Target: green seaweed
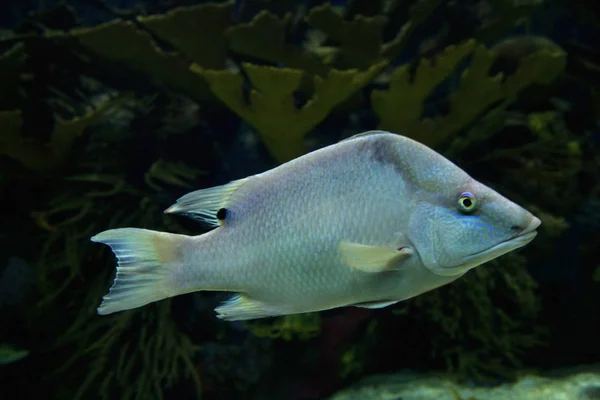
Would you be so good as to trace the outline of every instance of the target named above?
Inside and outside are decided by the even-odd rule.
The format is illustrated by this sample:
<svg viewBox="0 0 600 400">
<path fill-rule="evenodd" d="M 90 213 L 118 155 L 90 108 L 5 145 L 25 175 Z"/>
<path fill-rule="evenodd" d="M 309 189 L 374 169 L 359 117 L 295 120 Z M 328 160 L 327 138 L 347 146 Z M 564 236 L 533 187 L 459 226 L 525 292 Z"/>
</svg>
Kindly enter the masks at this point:
<svg viewBox="0 0 600 400">
<path fill-rule="evenodd" d="M 543 1 L 532 1 L 516 2 L 512 0 L 491 0 L 489 3 L 493 11 L 494 15 L 498 15 L 502 18 L 498 18 L 485 24 L 476 31 L 474 36 L 477 40 L 485 43 L 495 39 L 518 24 L 522 22 L 544 3 Z"/>
<path fill-rule="evenodd" d="M 513 74 L 505 77 L 501 74 L 490 77 L 488 73 L 494 61 L 494 53 L 471 40 L 461 45 L 448 47 L 435 61 L 423 59 L 416 70 L 414 80 L 411 80 L 408 67 L 402 66 L 395 70 L 390 80 L 390 88 L 386 90 L 374 90 L 372 94 L 373 109 L 380 118 L 379 128 L 405 134 L 431 147 L 436 147 L 449 140 L 493 105 L 506 100 L 513 101 L 520 91 L 533 84 L 549 84 L 561 73 L 565 65 L 565 54 L 560 52 L 539 51 L 521 60 L 518 70 Z M 473 49 L 471 64 L 462 74 L 459 87 L 449 97 L 449 111 L 447 115 L 422 119 L 422 102 L 436 86 L 454 72 L 453 68 L 468 54 Z M 407 92 L 421 101 L 399 113 L 395 106 Z"/>
<path fill-rule="evenodd" d="M 128 312 L 110 318 L 110 322 L 94 323 L 86 322 L 85 326 L 75 325 L 65 335 L 75 335 L 79 338 L 87 336 L 90 343 L 73 357 L 91 357 L 90 369 L 74 396 L 74 399 L 88 398 L 90 391 L 102 399 L 111 399 L 116 395 L 115 388 L 119 386 L 118 397 L 122 399 L 164 399 L 163 390 L 172 386 L 183 378 L 190 378 L 196 386 L 196 398 L 201 398 L 201 384 L 196 372 L 192 358 L 198 347 L 193 344 L 188 337 L 181 333 L 170 317 L 170 301 L 164 301 L 155 306 L 144 309 L 140 313 Z M 137 373 L 143 368 L 144 374 Z"/>
<path fill-rule="evenodd" d="M 318 57 L 285 41 L 285 33 L 291 22 L 291 14 L 286 14 L 282 19 L 264 9 L 256 15 L 250 22 L 236 25 L 227 29 L 226 34 L 231 50 L 239 54 L 275 63 L 284 63 L 289 67 L 324 76 L 328 73 L 329 67 L 320 61 Z"/>
<path fill-rule="evenodd" d="M 321 316 L 317 313 L 308 313 L 304 314 L 297 314 L 274 318 L 264 321 L 247 321 L 245 324 L 246 328 L 256 336 L 289 341 L 294 339 L 307 340 L 317 337 L 320 333 L 321 327 Z"/>
<path fill-rule="evenodd" d="M 513 377 L 517 368 L 522 367 L 521 356 L 526 350 L 543 344 L 547 332 L 535 322 L 541 306 L 540 301 L 536 294 L 537 284 L 525 269 L 526 260 L 521 254 L 509 253 L 500 259 L 489 262 L 485 268 L 475 268 L 455 283 L 409 300 L 412 307 L 416 309 L 410 314 L 426 326 L 431 324 L 442 332 L 434 336 L 431 345 L 433 357 L 444 359 L 448 372 L 461 377 L 481 377 L 493 375 Z M 503 307 L 494 306 L 500 302 L 514 311 L 507 313 Z"/>
<path fill-rule="evenodd" d="M 382 13 L 384 8 L 384 4 L 383 0 L 349 0 L 345 8 L 345 15 L 350 18 L 351 18 L 357 15 L 369 16 L 373 16 Z"/>
<path fill-rule="evenodd" d="M 88 398 L 91 392 L 103 400 L 117 397 L 125 399 L 163 399 L 163 390 L 186 378 L 194 382 L 197 398 L 201 397 L 201 385 L 192 359 L 197 347 L 175 324 L 170 315 L 170 299 L 148 307 L 100 319 L 94 312 L 102 295 L 106 293 L 108 282 L 114 272 L 112 255 L 99 264 L 103 268 L 91 277 L 88 264 L 85 271 L 81 269 L 92 250 L 98 252 L 86 238 L 99 230 L 139 223 L 143 226 L 158 227 L 164 222 L 151 216 L 160 214 L 160 210 L 144 192 L 130 187 L 121 177 L 90 174 L 77 176 L 70 179 L 80 187 L 95 182 L 109 183 L 110 190 L 91 190 L 83 197 L 69 193 L 42 217 L 46 220 L 54 220 L 47 243 L 39 262 L 41 299 L 36 306 L 43 311 L 56 302 L 71 298 L 64 305 L 71 315 L 71 323 L 54 345 L 58 350 L 75 346 L 75 350 L 56 372 L 60 374 L 70 371 L 77 376 L 73 368 L 85 359 L 90 364 L 89 369 L 81 379 L 78 389 L 73 398 Z M 182 176 L 191 177 L 190 173 L 175 167 L 153 166 L 146 175 L 147 179 L 156 190 L 163 190 L 158 181 L 171 185 L 180 183 Z M 74 294 L 74 285 L 85 288 L 83 296 Z M 77 217 L 66 217 L 63 211 L 69 211 Z M 57 258 L 61 251 L 63 246 L 65 259 Z M 81 280 L 87 283 L 83 286 L 75 282 Z M 64 270 L 68 268 L 70 274 L 65 277 Z M 169 169 L 177 171 L 169 175 Z"/>
<path fill-rule="evenodd" d="M 70 31 L 67 35 L 61 33 L 49 37 L 68 41 L 73 39 L 92 52 L 111 61 L 119 63 L 132 70 L 145 75 L 158 85 L 165 85 L 172 89 L 180 92 L 199 102 L 210 100 L 210 93 L 204 80 L 189 71 L 190 60 L 188 60 L 180 54 L 168 53 L 160 48 L 149 33 L 138 28 L 134 22 L 117 20 L 89 28 L 81 28 Z M 144 20 L 159 30 L 157 16 L 153 19 Z M 118 47 L 114 43 L 119 43 Z"/>
<path fill-rule="evenodd" d="M 164 14 L 137 17 L 138 21 L 148 28 L 158 37 L 172 45 L 189 59 L 205 68 L 218 69 L 224 68 L 228 44 L 225 32 L 232 24 L 233 0 L 222 3 L 207 3 L 189 7 L 178 7 Z"/>
<path fill-rule="evenodd" d="M 314 80 L 315 89 L 312 98 L 300 109 L 295 105 L 293 95 L 300 86 L 304 72 L 299 70 L 252 65 L 246 62 L 243 67 L 254 89 L 250 93 L 248 105 L 244 100 L 243 91 L 243 79 L 240 74 L 229 71 L 219 71 L 204 69 L 196 65 L 192 65 L 192 70 L 206 79 L 215 95 L 234 112 L 257 129 L 266 146 L 278 162 L 284 163 L 305 153 L 304 138 L 316 125 L 326 118 L 333 108 L 365 85 L 386 66 L 386 61 L 374 65 L 366 71 L 351 70 L 343 71 L 333 70 L 324 78 L 315 75 Z"/>
<path fill-rule="evenodd" d="M 403 25 L 398 33 L 393 40 L 383 45 L 382 52 L 383 56 L 388 59 L 394 59 L 401 55 L 402 52 L 408 44 L 408 41 L 413 33 L 419 26 L 427 21 L 427 19 L 435 10 L 442 3 L 441 0 L 418 0 L 410 7 L 409 16 L 409 20 Z M 402 2 L 396 3 L 396 7 L 403 7 Z"/>
<path fill-rule="evenodd" d="M 424 136 L 426 133 L 421 130 L 421 118 L 423 113 L 425 100 L 433 90 L 453 73 L 457 65 L 474 50 L 476 43 L 473 39 L 460 45 L 447 47 L 444 52 L 438 55 L 435 60 L 422 59 L 413 77 L 408 64 L 395 69 L 389 80 L 389 90 L 373 90 L 371 97 L 373 109 L 380 118 L 380 128 L 414 137 L 426 143 L 435 140 Z"/>
<path fill-rule="evenodd" d="M 166 387 L 188 380 L 200 397 L 200 373 L 194 360 L 197 347 L 175 322 L 169 300 L 101 319 L 94 313 L 114 274 L 114 261 L 107 250 L 90 244 L 89 237 L 107 228 L 130 226 L 178 232 L 187 230 L 162 212 L 163 201 L 195 188 L 206 173 L 157 153 L 141 172 L 131 173 L 132 136 L 128 122 L 119 128 L 112 124 L 123 115 L 151 108 L 133 94 L 134 112 L 121 103 L 109 101 L 87 114 L 88 104 L 69 104 L 70 99 L 52 88 L 48 104 L 64 106 L 75 119 L 57 117 L 49 142 L 31 141 L 23 134 L 21 102 L 26 93 L 19 87 L 25 57 L 36 61 L 44 42 L 86 59 L 89 64 L 108 65 L 142 75 L 155 84 L 149 89 L 159 94 L 172 91 L 190 98 L 196 112 L 205 105 L 231 111 L 254 127 L 277 162 L 284 162 L 306 153 L 305 137 L 345 101 L 344 113 L 368 107 L 360 92 L 371 93 L 372 109 L 380 119 L 380 128 L 404 134 L 435 147 L 476 174 L 497 171 L 501 178 L 491 181 L 512 199 L 534 199 L 535 204 L 520 203 L 544 220 L 539 237 L 530 247 L 545 250 L 569 227 L 564 216 L 581 200 L 578 175 L 599 161 L 584 163 L 586 152 L 582 141 L 565 127 L 565 116 L 553 109 L 523 115 L 511 108 L 526 89 L 537 90 L 560 77 L 565 65 L 565 54 L 556 47 L 535 48 L 520 55 L 515 72 L 494 73 L 507 46 L 483 47 L 534 8 L 504 0 L 491 1 L 504 14 L 474 32 L 474 38 L 447 47 L 436 55 L 412 61 L 394 70 L 387 90 L 373 90 L 367 85 L 401 54 L 418 25 L 429 23 L 429 16 L 443 4 L 438 0 L 412 0 L 410 11 L 400 10 L 407 2 L 390 2 L 395 9 L 382 11 L 383 2 L 354 1 L 344 10 L 324 5 L 310 9 L 305 22 L 322 36 L 314 47 L 291 45 L 285 37 L 300 25 L 290 13 L 262 11 L 245 24 L 231 21 L 232 1 L 177 8 L 162 14 L 140 16 L 124 11 L 121 18 L 98 26 L 61 32 L 50 29 L 11 38 L 17 44 L 0 57 L 0 89 L 0 154 L 26 168 L 36 179 L 30 189 L 42 198 L 29 212 L 36 234 L 23 237 L 40 245 L 36 274 L 39 297 L 29 312 L 33 326 L 53 337 L 50 346 L 33 349 L 32 357 L 46 350 L 58 365 L 56 380 L 71 397 L 82 397 L 162 399 Z M 432 348 L 429 362 L 444 361 L 448 370 L 464 377 L 494 374 L 510 375 L 528 349 L 543 343 L 545 332 L 535 324 L 541 304 L 522 253 L 510 254 L 470 272 L 457 282 L 408 301 L 408 308 L 394 313 L 419 333 L 426 332 Z M 250 334 L 272 340 L 309 340 L 321 335 L 321 314 L 313 313 L 244 323 Z M 381 319 L 374 315 L 364 339 L 345 344 L 335 372 L 345 378 L 358 376 L 366 371 L 366 358 L 383 333 L 375 329 Z M 439 86 L 447 87 L 449 112 L 424 119 L 424 112 Z M 178 142 L 171 130 L 145 132 L 144 142 Z M 498 139 L 515 127 L 523 128 L 515 145 Z M 149 113 L 173 127 L 175 120 L 154 109 Z M 308 103 L 297 105 L 295 99 L 297 91 L 309 96 Z M 227 337 L 230 324 L 223 324 L 214 336 Z M 252 88 L 246 102 L 243 89 L 246 76 Z M 231 60 L 240 61 L 245 76 L 232 68 Z M 52 171 L 49 187 L 39 184 Z M 198 149 L 200 158 L 212 150 Z M 258 65 L 260 61 L 286 66 Z M 74 75 L 89 73 L 75 68 Z M 458 86 L 451 80 L 460 74 Z M 347 105 L 351 95 L 358 101 Z M 404 18 L 390 20 L 400 12 Z"/>
<path fill-rule="evenodd" d="M 561 198 L 562 193 L 579 191 L 577 177 L 584 169 L 580 146 L 576 136 L 565 127 L 562 118 L 547 119 L 548 124 L 542 129 L 531 121 L 537 121 L 539 116 L 537 112 L 524 116 L 511 115 L 511 126 L 525 126 L 530 132 L 530 140 L 517 146 L 497 148 L 487 154 L 477 156 L 477 164 L 490 166 L 503 165 L 503 184 L 510 187 L 519 187 L 520 195 L 543 196 L 543 203 L 544 207 L 530 206 L 532 210 L 537 211 L 549 224 L 542 229 L 552 232 L 565 228 L 556 217 L 548 218 L 544 208 L 548 208 L 555 213 L 559 210 L 561 214 L 570 212 L 579 206 L 579 198 Z M 513 164 L 507 166 L 508 161 Z"/>
<path fill-rule="evenodd" d="M 18 108 L 20 104 L 21 96 L 19 89 L 19 71 L 25 59 L 25 49 L 23 43 L 17 43 L 4 53 L 0 55 L 0 78 L 0 110 L 10 110 Z"/>
<path fill-rule="evenodd" d="M 458 391 L 453 385 L 452 387 L 451 385 L 450 390 L 454 399 L 455 400 L 477 400 L 475 397 L 471 396 L 467 398 L 463 398 Z"/>
<path fill-rule="evenodd" d="M 336 63 L 337 68 L 352 68 L 367 69 L 372 65 L 379 62 L 383 59 L 381 53 L 383 30 L 387 21 L 386 17 L 380 16 L 367 17 L 357 14 L 352 21 L 347 21 L 342 16 L 335 12 L 329 2 L 310 10 L 307 19 L 308 23 L 326 34 L 328 38 L 340 43 L 340 51 Z"/>
<path fill-rule="evenodd" d="M 374 319 L 369 322 L 367 326 L 362 339 L 345 344 L 340 356 L 338 366 L 338 373 L 340 377 L 351 379 L 358 376 L 365 371 L 367 363 L 365 362 L 373 352 L 373 349 L 381 334 L 379 323 L 378 319 Z"/>
<path fill-rule="evenodd" d="M 389 17 L 385 14 L 377 15 L 371 13 L 367 16 L 355 13 L 350 6 L 344 15 L 328 3 L 313 7 L 308 11 L 306 22 L 329 40 L 335 42 L 336 46 L 328 47 L 310 44 L 300 48 L 286 42 L 285 37 L 286 30 L 292 29 L 292 16 L 289 12 L 281 18 L 265 9 L 257 13 L 251 21 L 230 27 L 226 33 L 231 49 L 237 53 L 274 63 L 283 63 L 290 68 L 299 69 L 322 76 L 326 75 L 332 66 L 339 69 L 367 69 L 383 60 L 397 58 L 406 45 L 415 28 L 423 23 L 439 4 L 440 0 L 419 0 L 410 8 L 410 20 L 405 23 L 394 39 L 387 43 L 383 43 L 383 29 L 387 26 Z M 326 60 L 329 55 L 334 55 L 335 62 Z M 320 60 L 324 54 L 326 59 Z M 351 17 L 352 21 L 345 18 Z"/>
<path fill-rule="evenodd" d="M 6 365 L 17 362 L 23 359 L 29 355 L 29 350 L 23 349 L 18 348 L 10 344 L 6 343 L 0 342 L 0 366 Z"/>
<path fill-rule="evenodd" d="M 52 194 L 45 208 L 32 213 L 32 218 L 43 233 L 44 241 L 36 265 L 37 287 L 39 297 L 32 311 L 32 319 L 40 331 L 55 330 L 57 335 L 51 344 L 39 350 L 56 355 L 55 379 L 72 380 L 65 383 L 76 389 L 68 396 L 75 398 L 84 398 L 163 399 L 165 389 L 185 381 L 190 381 L 196 396 L 200 399 L 202 390 L 194 359 L 197 347 L 175 323 L 170 313 L 171 303 L 169 299 L 142 309 L 99 318 L 95 310 L 114 277 L 114 259 L 110 253 L 88 241 L 92 235 L 102 230 L 125 226 L 141 226 L 162 230 L 173 229 L 185 233 L 185 229 L 163 215 L 156 194 L 163 193 L 170 188 L 189 189 L 203 173 L 182 163 L 159 158 L 149 166 L 137 184 L 132 184 L 123 171 L 128 158 L 127 150 L 119 145 L 128 139 L 127 132 L 120 131 L 113 125 L 104 126 L 107 117 L 101 113 L 99 124 L 103 129 L 96 128 L 90 132 L 85 152 L 70 158 L 74 163 L 63 178 L 56 179 Z M 107 154 L 105 145 L 109 143 L 121 152 Z M 129 104 L 121 102 L 119 108 Z M 61 310 L 57 319 L 56 309 Z M 81 369 L 82 364 L 89 366 Z"/>
<path fill-rule="evenodd" d="M 329 39 L 340 45 L 335 48 L 335 61 L 334 65 L 338 68 L 355 68 L 364 69 L 384 59 L 392 60 L 398 57 L 406 46 L 411 35 L 417 27 L 426 21 L 428 16 L 440 5 L 440 0 L 418 0 L 410 7 L 409 20 L 404 23 L 396 35 L 391 41 L 384 43 L 383 38 L 383 31 L 389 22 L 390 14 L 374 15 L 371 12 L 369 16 L 354 13 L 353 7 L 349 6 L 344 16 L 328 3 L 312 8 L 308 13 L 307 22 L 320 31 Z M 351 21 L 346 17 L 352 17 Z"/>
<path fill-rule="evenodd" d="M 66 164 L 75 141 L 85 132 L 86 128 L 95 122 L 110 108 L 116 105 L 119 100 L 106 102 L 97 109 L 90 112 L 86 115 L 68 120 L 63 120 L 57 117 L 51 138 L 48 143 L 33 141 L 25 138 L 21 135 L 22 119 L 22 111 L 0 111 L 0 124 L 3 128 L 0 137 L 0 153 L 17 161 L 25 167 L 43 174 L 54 172 Z"/>
</svg>

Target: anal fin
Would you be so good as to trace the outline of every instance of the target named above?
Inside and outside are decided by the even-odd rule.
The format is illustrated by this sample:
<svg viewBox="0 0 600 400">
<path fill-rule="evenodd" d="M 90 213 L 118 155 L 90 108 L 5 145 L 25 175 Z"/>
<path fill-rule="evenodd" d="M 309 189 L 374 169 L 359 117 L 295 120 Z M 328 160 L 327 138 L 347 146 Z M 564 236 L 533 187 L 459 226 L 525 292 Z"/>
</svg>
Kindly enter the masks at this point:
<svg viewBox="0 0 600 400">
<path fill-rule="evenodd" d="M 396 301 L 380 301 L 368 302 L 353 304 L 352 306 L 371 309 L 375 309 L 387 307 L 392 305 L 398 302 L 398 300 L 394 300 Z"/>
<path fill-rule="evenodd" d="M 215 309 L 218 318 L 228 321 L 247 320 L 263 318 L 281 315 L 283 315 L 272 307 L 260 301 L 252 299 L 244 294 L 237 294 Z"/>
</svg>

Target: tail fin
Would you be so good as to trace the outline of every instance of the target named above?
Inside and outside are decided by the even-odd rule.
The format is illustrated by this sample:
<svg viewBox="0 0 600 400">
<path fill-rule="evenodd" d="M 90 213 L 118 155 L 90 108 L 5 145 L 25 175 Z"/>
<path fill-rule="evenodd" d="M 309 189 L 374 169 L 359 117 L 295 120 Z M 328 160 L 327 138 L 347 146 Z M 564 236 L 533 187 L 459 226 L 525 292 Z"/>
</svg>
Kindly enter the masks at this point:
<svg viewBox="0 0 600 400">
<path fill-rule="evenodd" d="M 95 242 L 103 243 L 111 247 L 117 258 L 118 262 L 116 278 L 107 295 L 103 297 L 103 301 L 97 310 L 98 314 L 104 315 L 116 312 L 135 308 L 179 294 L 173 284 L 176 282 L 173 269 L 178 266 L 181 259 L 181 244 L 187 236 L 134 228 L 122 228 L 104 231 L 90 239 Z"/>
</svg>

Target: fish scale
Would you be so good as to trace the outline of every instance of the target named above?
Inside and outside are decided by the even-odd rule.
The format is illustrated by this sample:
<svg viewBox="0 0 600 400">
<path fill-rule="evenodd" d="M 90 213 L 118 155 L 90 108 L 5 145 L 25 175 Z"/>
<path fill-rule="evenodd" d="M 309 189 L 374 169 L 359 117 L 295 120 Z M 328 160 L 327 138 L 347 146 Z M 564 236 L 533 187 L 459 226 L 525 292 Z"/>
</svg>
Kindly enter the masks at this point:
<svg viewBox="0 0 600 400">
<path fill-rule="evenodd" d="M 101 315 L 134 308 L 169 297 L 200 290 L 228 291 L 235 295 L 216 309 L 218 317 L 227 320 L 243 320 L 324 310 L 345 306 L 379 308 L 413 297 L 458 279 L 471 269 L 527 244 L 535 237 L 540 221 L 529 212 L 471 177 L 453 163 L 431 149 L 407 137 L 383 131 L 371 131 L 312 152 L 268 171 L 220 186 L 194 191 L 181 198 L 165 212 L 198 219 L 215 229 L 198 236 L 187 236 L 134 228 L 113 229 L 94 236 L 91 240 L 109 245 L 119 260 L 115 281 L 98 310 Z"/>
</svg>

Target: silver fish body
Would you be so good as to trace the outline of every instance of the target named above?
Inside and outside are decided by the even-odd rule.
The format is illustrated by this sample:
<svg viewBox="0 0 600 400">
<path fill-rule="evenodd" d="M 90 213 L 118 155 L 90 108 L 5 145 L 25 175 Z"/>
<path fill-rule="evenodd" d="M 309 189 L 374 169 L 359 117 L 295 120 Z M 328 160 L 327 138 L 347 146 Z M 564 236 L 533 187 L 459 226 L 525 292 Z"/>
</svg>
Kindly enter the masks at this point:
<svg viewBox="0 0 600 400">
<path fill-rule="evenodd" d="M 540 221 L 530 213 L 472 178 L 446 158 L 416 141 L 389 132 L 371 131 L 310 153 L 266 172 L 213 188 L 204 189 L 185 195 L 166 211 L 195 217 L 217 229 L 194 237 L 132 228 L 110 230 L 95 236 L 92 240 L 110 245 L 119 259 L 115 282 L 98 311 L 102 314 L 133 308 L 168 297 L 201 290 L 230 291 L 238 294 L 216 310 L 220 319 L 239 320 L 324 310 L 342 306 L 383 307 L 454 281 L 472 268 L 524 245 L 533 239 Z"/>
</svg>

